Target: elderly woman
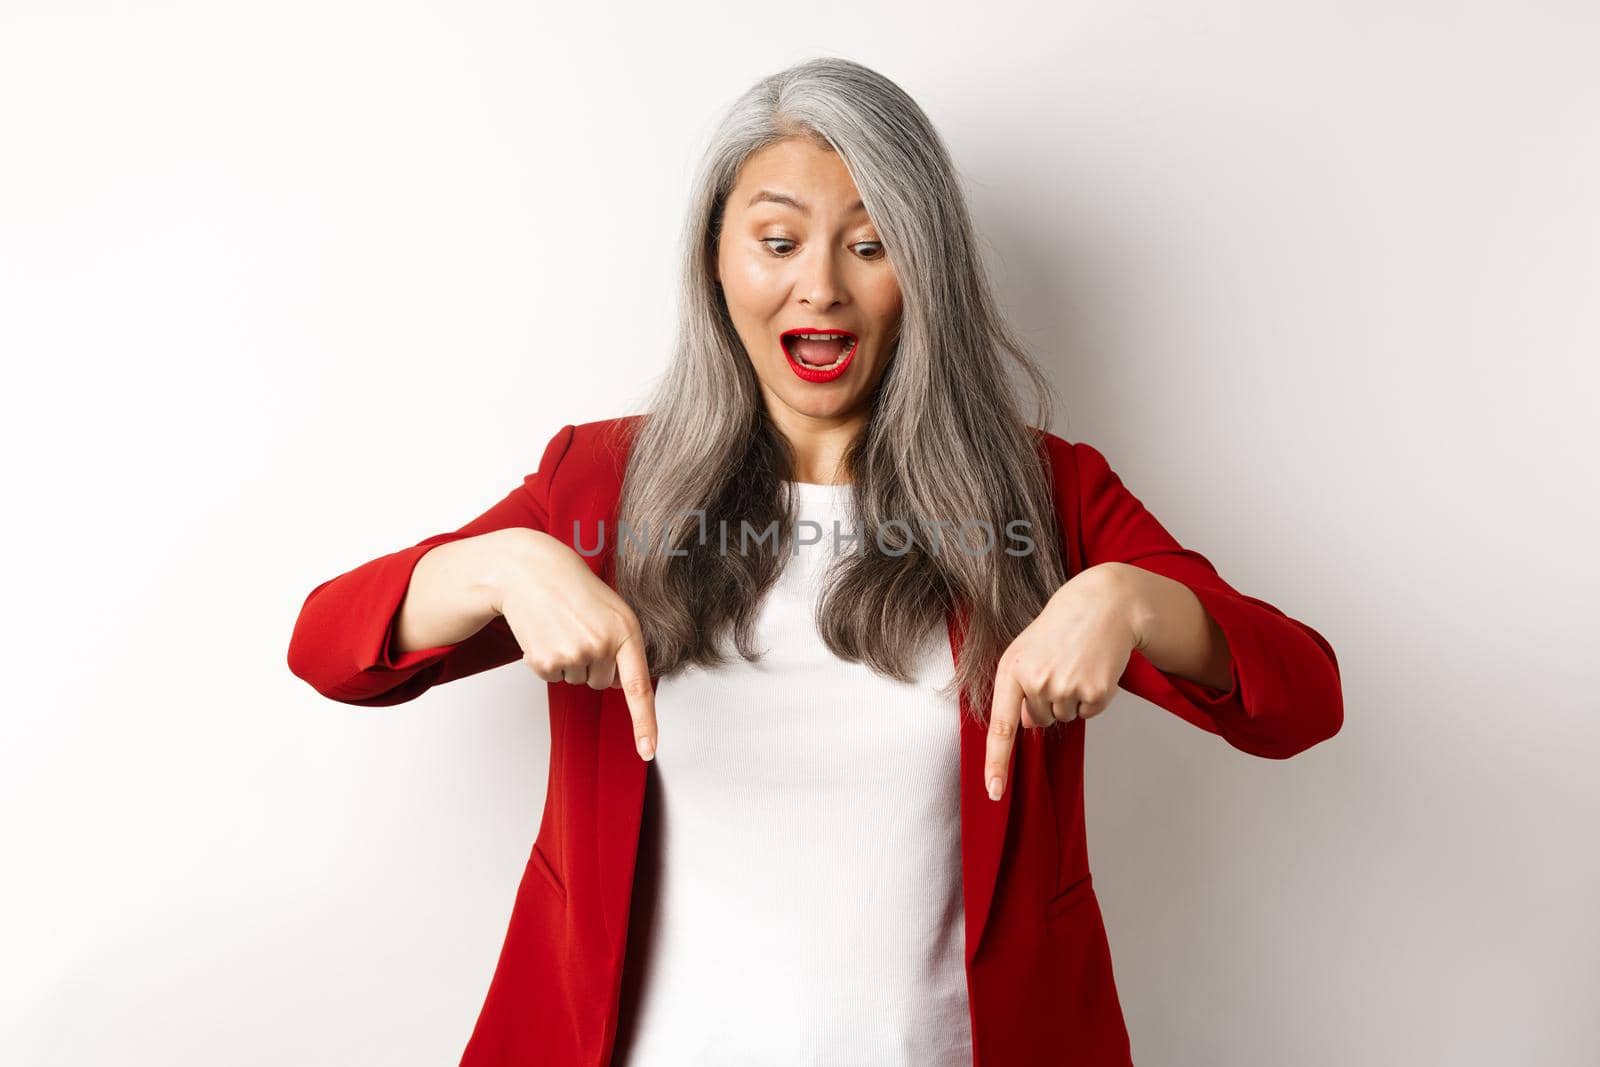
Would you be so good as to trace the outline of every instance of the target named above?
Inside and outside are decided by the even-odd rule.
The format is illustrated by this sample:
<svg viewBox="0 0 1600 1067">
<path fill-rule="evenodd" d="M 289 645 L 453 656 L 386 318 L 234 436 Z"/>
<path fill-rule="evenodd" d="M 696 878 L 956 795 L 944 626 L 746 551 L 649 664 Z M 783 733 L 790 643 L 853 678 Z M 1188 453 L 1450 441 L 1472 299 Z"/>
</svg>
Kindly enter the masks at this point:
<svg viewBox="0 0 1600 1067">
<path fill-rule="evenodd" d="M 755 84 L 725 115 L 699 173 L 685 231 L 680 336 L 646 414 L 562 426 L 522 484 L 471 523 L 370 561 L 314 588 L 304 603 L 289 649 L 289 667 L 328 698 L 362 706 L 396 705 L 442 683 L 520 659 L 549 685 L 551 752 L 547 797 L 499 962 L 462 1064 L 627 1064 L 1120 1065 L 1132 1062 L 1084 841 L 1083 758 L 1086 721 L 1106 710 L 1119 684 L 1255 756 L 1286 758 L 1338 732 L 1343 704 L 1333 649 L 1316 631 L 1228 585 L 1201 554 L 1178 545 L 1090 445 L 1047 432 L 1049 388 L 997 312 L 948 152 L 920 107 L 888 79 L 851 61 L 805 62 Z M 1007 360 L 1031 383 L 1038 408 L 1030 425 L 1011 389 Z"/>
</svg>

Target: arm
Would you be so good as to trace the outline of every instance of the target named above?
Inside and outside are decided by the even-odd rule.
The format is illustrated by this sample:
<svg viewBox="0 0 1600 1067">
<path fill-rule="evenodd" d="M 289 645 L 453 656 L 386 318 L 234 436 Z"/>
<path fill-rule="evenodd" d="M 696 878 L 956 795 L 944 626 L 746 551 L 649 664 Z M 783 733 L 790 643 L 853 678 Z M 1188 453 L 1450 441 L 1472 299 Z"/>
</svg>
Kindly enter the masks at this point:
<svg viewBox="0 0 1600 1067">
<path fill-rule="evenodd" d="M 1336 657 L 1330 644 L 1316 631 L 1260 599 L 1241 594 L 1224 581 L 1205 557 L 1179 543 L 1126 487 L 1097 450 L 1082 442 L 1069 445 L 1077 482 L 1077 534 L 1084 568 L 1110 562 L 1128 565 L 1183 585 L 1205 611 L 1208 637 L 1202 641 L 1196 619 L 1171 587 L 1143 581 L 1140 599 L 1159 616 L 1146 616 L 1140 633 L 1155 659 L 1136 649 L 1120 681 L 1122 687 L 1223 738 L 1239 750 L 1268 758 L 1287 758 L 1337 734 L 1343 722 L 1342 694 Z M 1207 686 L 1193 676 L 1220 678 L 1226 652 L 1227 687 Z"/>
<path fill-rule="evenodd" d="M 420 601 L 406 612 L 406 638 L 446 642 L 418 649 L 399 643 L 399 624 L 418 563 L 436 547 L 508 529 L 525 528 L 547 533 L 549 486 L 574 434 L 572 425 L 563 427 L 547 444 L 537 470 L 492 508 L 454 532 L 437 534 L 410 547 L 376 558 L 317 586 L 307 595 L 295 624 L 287 655 L 289 670 L 328 698 L 360 706 L 387 706 L 409 701 L 433 686 L 518 660 L 522 653 L 503 617 L 487 612 L 466 587 L 443 596 L 435 580 L 472 582 L 489 550 L 488 542 L 429 560 L 429 584 Z M 452 642 L 447 640 L 481 618 L 488 618 L 480 627 Z M 438 607 L 455 616 L 454 620 L 435 618 Z"/>
<path fill-rule="evenodd" d="M 1232 686 L 1233 663 L 1224 632 L 1189 587 L 1180 582 L 1131 564 L 1105 561 L 1094 568 L 1114 575 L 1119 595 L 1129 607 L 1130 626 L 1135 639 L 1135 647 L 1148 662 L 1164 674 L 1199 684 L 1205 689 L 1223 692 Z"/>
</svg>

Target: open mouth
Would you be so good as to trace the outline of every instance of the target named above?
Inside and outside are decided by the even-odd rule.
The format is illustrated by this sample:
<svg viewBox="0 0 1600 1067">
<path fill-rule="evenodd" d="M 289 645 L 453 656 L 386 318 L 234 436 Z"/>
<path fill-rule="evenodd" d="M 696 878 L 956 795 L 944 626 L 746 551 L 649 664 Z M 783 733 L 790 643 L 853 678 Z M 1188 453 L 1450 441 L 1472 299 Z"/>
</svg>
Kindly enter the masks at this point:
<svg viewBox="0 0 1600 1067">
<path fill-rule="evenodd" d="M 849 331 L 837 330 L 803 331 L 786 331 L 781 338 L 786 351 L 798 363 L 811 370 L 822 372 L 840 367 L 852 356 L 859 339 Z"/>
</svg>

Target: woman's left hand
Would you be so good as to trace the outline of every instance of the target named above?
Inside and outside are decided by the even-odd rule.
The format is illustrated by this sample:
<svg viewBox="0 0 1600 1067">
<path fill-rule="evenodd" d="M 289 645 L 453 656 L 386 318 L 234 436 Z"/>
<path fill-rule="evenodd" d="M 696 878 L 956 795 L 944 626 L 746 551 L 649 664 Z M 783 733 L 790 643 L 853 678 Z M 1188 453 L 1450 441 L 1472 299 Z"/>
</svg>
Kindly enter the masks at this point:
<svg viewBox="0 0 1600 1067">
<path fill-rule="evenodd" d="M 1018 726 L 1037 728 L 1100 714 L 1110 705 L 1134 649 L 1141 643 L 1135 627 L 1135 585 L 1115 562 L 1086 568 L 1060 587 L 1032 623 L 1009 645 L 998 661 L 986 748 L 985 779 L 991 800 L 1002 796 Z"/>
</svg>

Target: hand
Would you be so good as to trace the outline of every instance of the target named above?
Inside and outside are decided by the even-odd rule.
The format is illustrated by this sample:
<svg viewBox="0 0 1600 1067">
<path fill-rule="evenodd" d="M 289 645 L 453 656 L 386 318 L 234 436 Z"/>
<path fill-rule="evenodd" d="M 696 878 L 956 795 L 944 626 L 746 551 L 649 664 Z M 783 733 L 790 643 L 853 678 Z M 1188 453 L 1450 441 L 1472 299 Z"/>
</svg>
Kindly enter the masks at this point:
<svg viewBox="0 0 1600 1067">
<path fill-rule="evenodd" d="M 505 618 L 529 666 L 543 681 L 590 685 L 591 689 L 622 688 L 627 701 L 639 755 L 646 760 L 653 759 L 657 737 L 654 698 L 640 625 L 633 611 L 610 586 L 594 574 L 577 551 L 542 531 L 527 531 L 531 536 L 519 537 L 500 559 L 490 595 L 491 606 Z"/>
<path fill-rule="evenodd" d="M 1118 569 L 1123 565 L 1107 563 L 1085 569 L 1060 587 L 1032 623 L 1009 645 L 998 661 L 986 748 L 985 779 L 991 799 L 1001 798 L 1019 723 L 1027 728 L 1041 728 L 1078 718 L 1089 719 L 1108 708 L 1133 651 L 1141 644 L 1134 623 L 1134 587 Z"/>
</svg>

